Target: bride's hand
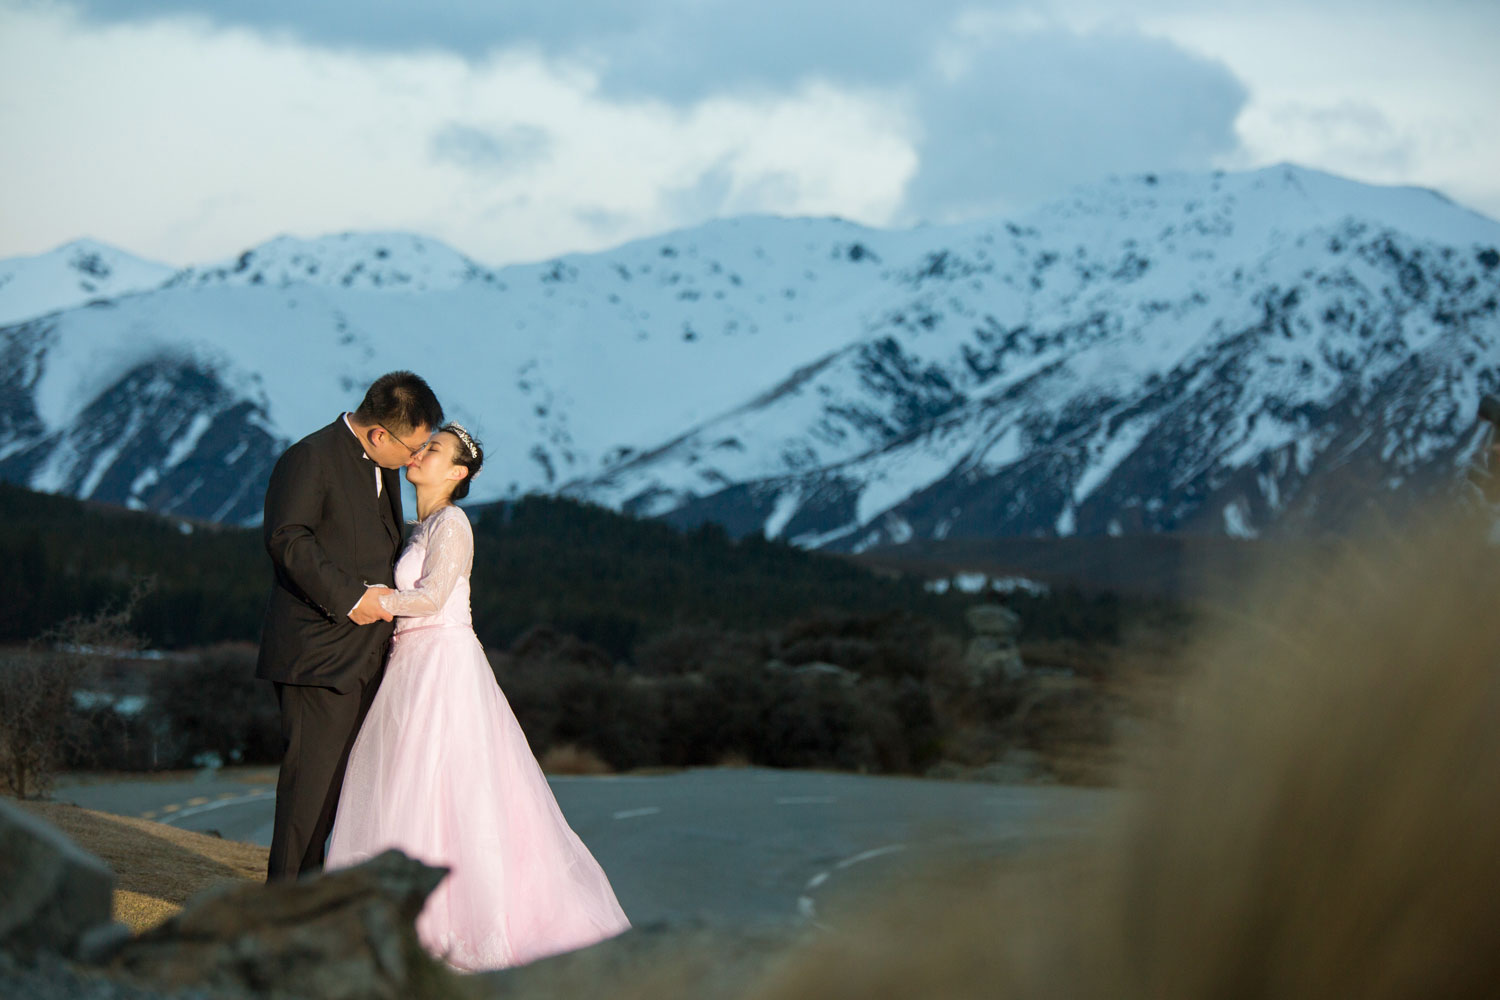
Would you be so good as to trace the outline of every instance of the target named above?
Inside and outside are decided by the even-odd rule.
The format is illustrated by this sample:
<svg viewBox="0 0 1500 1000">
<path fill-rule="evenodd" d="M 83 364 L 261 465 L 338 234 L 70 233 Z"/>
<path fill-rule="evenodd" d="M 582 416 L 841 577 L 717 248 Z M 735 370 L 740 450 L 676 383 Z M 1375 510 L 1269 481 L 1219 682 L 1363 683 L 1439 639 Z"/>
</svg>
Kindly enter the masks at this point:
<svg viewBox="0 0 1500 1000">
<path fill-rule="evenodd" d="M 375 586 L 367 589 L 357 605 L 349 614 L 350 619 L 357 625 L 366 625 L 378 621 L 393 621 L 393 616 L 383 608 L 379 602 L 380 596 L 393 592 L 388 588 L 381 586 Z"/>
</svg>

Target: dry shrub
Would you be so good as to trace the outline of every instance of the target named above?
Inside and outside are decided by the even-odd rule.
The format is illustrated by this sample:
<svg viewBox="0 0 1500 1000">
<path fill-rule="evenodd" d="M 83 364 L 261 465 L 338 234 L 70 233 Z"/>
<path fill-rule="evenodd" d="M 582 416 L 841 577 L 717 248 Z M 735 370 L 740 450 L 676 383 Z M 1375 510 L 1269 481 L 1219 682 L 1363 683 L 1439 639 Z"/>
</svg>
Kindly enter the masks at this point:
<svg viewBox="0 0 1500 1000">
<path fill-rule="evenodd" d="M 208 754 L 226 763 L 279 763 L 282 752 L 279 708 L 272 687 L 255 677 L 257 647 L 248 643 L 223 643 L 194 652 L 172 664 L 165 664 L 153 673 L 151 685 L 151 712 L 171 736 L 168 766 L 190 768 Z"/>
<path fill-rule="evenodd" d="M 653 676 L 676 676 L 703 673 L 726 669 L 756 669 L 772 657 L 767 641 L 760 635 L 728 630 L 715 625 L 679 625 L 643 641 L 635 649 L 636 665 L 643 674 Z"/>
<path fill-rule="evenodd" d="M 931 662 L 932 644 L 937 633 L 932 623 L 905 612 L 887 612 L 876 614 L 858 614 L 819 610 L 797 618 L 784 627 L 776 638 L 778 658 L 790 664 L 831 663 L 869 677 L 896 679 L 904 677 L 926 678 Z"/>
<path fill-rule="evenodd" d="M 544 668 L 557 663 L 566 663 L 593 670 L 608 671 L 615 665 L 608 653 L 600 647 L 546 625 L 536 625 L 518 637 L 508 650 L 510 655 L 521 667 Z"/>
<path fill-rule="evenodd" d="M 151 589 L 150 581 L 138 581 L 122 605 L 70 618 L 50 630 L 28 648 L 0 650 L 0 786 L 18 799 L 47 794 L 56 770 L 83 752 L 88 730 L 74 720 L 74 695 L 91 662 L 103 655 L 137 649 L 141 641 L 128 627 L 138 602 Z"/>
<path fill-rule="evenodd" d="M 1500 551 L 1482 547 L 1479 526 L 1454 514 L 1346 546 L 1336 559 L 1277 568 L 1189 654 L 1195 673 L 1182 691 L 1170 726 L 1139 749 L 1138 783 L 1119 816 L 1067 858 L 953 876 L 944 890 L 889 896 L 858 926 L 846 926 L 746 994 L 757 1000 L 1010 997 L 1151 1000 L 1492 997 L 1500 976 L 1500 852 L 1494 848 L 1500 813 Z"/>
<path fill-rule="evenodd" d="M 563 775 L 598 775 L 612 773 L 612 768 L 596 754 L 575 744 L 570 743 L 556 745 L 549 748 L 541 755 L 540 763 L 542 770 L 548 774 Z"/>
</svg>

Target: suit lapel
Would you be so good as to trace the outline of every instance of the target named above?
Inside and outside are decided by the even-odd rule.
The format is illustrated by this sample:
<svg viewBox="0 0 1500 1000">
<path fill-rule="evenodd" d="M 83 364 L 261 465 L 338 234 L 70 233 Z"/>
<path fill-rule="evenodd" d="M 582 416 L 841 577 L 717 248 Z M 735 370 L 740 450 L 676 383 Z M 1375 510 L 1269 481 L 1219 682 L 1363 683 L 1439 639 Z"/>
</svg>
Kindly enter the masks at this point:
<svg viewBox="0 0 1500 1000">
<path fill-rule="evenodd" d="M 341 477 L 351 510 L 361 511 L 380 523 L 395 541 L 399 541 L 399 519 L 393 525 L 389 516 L 391 492 L 389 470 L 379 470 L 382 477 L 382 491 L 378 496 L 375 490 L 375 473 L 378 467 L 367 457 L 357 436 L 352 435 L 341 417 L 335 421 L 336 433 L 342 435 L 343 446 L 339 450 L 344 457 Z M 399 490 L 394 497 L 395 511 L 400 509 Z"/>
</svg>

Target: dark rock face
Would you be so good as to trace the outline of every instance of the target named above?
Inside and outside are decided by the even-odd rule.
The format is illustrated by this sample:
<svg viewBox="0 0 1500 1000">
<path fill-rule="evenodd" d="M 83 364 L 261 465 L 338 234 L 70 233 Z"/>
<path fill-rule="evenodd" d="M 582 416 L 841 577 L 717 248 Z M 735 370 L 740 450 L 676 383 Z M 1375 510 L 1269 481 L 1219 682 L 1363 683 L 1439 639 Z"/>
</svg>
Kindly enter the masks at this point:
<svg viewBox="0 0 1500 1000">
<path fill-rule="evenodd" d="M 316 997 L 340 1000 L 379 998 L 398 1000 L 423 994 L 429 981 L 444 974 L 417 942 L 413 924 L 427 897 L 447 873 L 390 850 L 360 866 L 293 883 L 268 886 L 250 884 L 233 886 L 201 896 L 164 925 L 126 944 L 112 960 L 110 970 L 167 991 L 194 987 L 264 996 Z"/>
<path fill-rule="evenodd" d="M 261 406 L 230 391 L 215 372 L 188 360 L 164 358 L 134 367 L 90 399 L 78 399 L 78 416 L 63 430 L 47 433 L 30 399 L 25 381 L 26 367 L 15 356 L 0 374 L 0 432 L 11 439 L 7 455 L 0 459 L 0 479 L 110 503 L 217 522 L 248 523 L 260 517 L 265 484 L 274 461 L 286 444 L 265 429 L 269 424 Z"/>
<path fill-rule="evenodd" d="M 0 995 L 43 1000 L 82 998 L 135 1000 L 165 996 L 227 998 L 270 997 L 378 1000 L 451 995 L 456 987 L 448 972 L 420 947 L 413 924 L 429 895 L 447 873 L 391 850 L 355 868 L 281 885 L 235 884 L 212 890 L 189 902 L 182 912 L 154 930 L 132 939 L 127 929 L 111 921 L 114 876 L 105 865 L 46 823 L 0 800 Z"/>
<path fill-rule="evenodd" d="M 26 959 L 44 950 L 70 956 L 78 952 L 91 933 L 110 925 L 114 876 L 101 861 L 76 846 L 57 829 L 0 800 L 0 950 Z"/>
</svg>

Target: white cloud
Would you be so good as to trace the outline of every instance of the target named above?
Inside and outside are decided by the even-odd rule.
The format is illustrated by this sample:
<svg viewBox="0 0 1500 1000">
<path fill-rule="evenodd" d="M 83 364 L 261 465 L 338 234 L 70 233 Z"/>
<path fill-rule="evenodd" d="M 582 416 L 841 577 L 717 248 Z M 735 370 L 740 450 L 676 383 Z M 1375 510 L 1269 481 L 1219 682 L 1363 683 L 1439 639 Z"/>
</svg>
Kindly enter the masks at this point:
<svg viewBox="0 0 1500 1000">
<path fill-rule="evenodd" d="M 500 51 L 527 47 L 546 56 L 594 64 L 608 93 L 645 95 L 689 105 L 709 93 L 750 89 L 784 90 L 814 79 L 878 84 L 906 78 L 957 13 L 971 7 L 1007 8 L 1017 0 L 801 0 L 568 0 L 562 3 L 519 3 L 490 0 L 343 0 L 259 0 L 253 3 L 205 3 L 201 0 L 73 0 L 77 8 L 104 24 L 190 17 L 291 36 L 322 47 L 380 52 L 444 51 L 479 60 Z"/>
<path fill-rule="evenodd" d="M 920 170 L 909 192 L 908 213 L 931 219 L 952 219 L 1010 210 L 1057 195 L 1071 185 L 1094 181 L 1104 174 L 1204 168 L 1239 147 L 1233 125 L 1246 97 L 1242 86 L 1220 63 L 1187 54 L 1171 44 L 1128 31 L 1092 30 L 1079 33 L 1028 18 L 968 20 L 961 36 L 945 46 L 933 72 L 916 88 Z"/>
<path fill-rule="evenodd" d="M 1438 0 L 1417 12 L 1392 0 L 1228 1 L 1211 9 L 1183 0 L 1145 0 L 1125 16 L 1108 0 L 864 0 L 572 0 L 567 4 L 498 4 L 485 0 L 310 4 L 288 0 L 209 5 L 193 0 L 0 0 L 0 129 L 11 153 L 0 162 L 0 255 L 35 252 L 84 234 L 180 263 L 229 255 L 275 234 L 394 228 L 433 234 L 486 262 L 536 259 L 736 213 L 838 214 L 874 225 L 1014 209 L 1109 173 L 1299 162 L 1373 181 L 1429 184 L 1500 216 L 1499 62 L 1488 56 L 1500 4 Z"/>
<path fill-rule="evenodd" d="M 1500 100 L 1500 62 L 1493 54 L 1500 31 L 1500 5 L 1490 0 L 1434 0 L 1422 4 L 1390 0 L 1227 0 L 1210 6 L 1183 0 L 1147 0 L 1134 6 L 1126 24 L 1222 62 L 1244 83 L 1249 97 L 1237 126 L 1243 150 L 1220 160 L 1225 167 L 1247 167 L 1288 160 L 1371 182 L 1417 184 L 1436 188 L 1467 204 L 1500 219 Z M 1054 0 L 1057 8 L 1074 29 L 1121 22 L 1117 5 L 1104 0 Z"/>
<path fill-rule="evenodd" d="M 79 22 L 61 10 L 0 9 L 0 130 L 17 154 L 0 161 L 0 189 L 6 223 L 0 234 L 0 255 L 35 252 L 84 233 L 178 263 L 224 256 L 283 231 L 312 234 L 349 229 L 401 228 L 435 235 L 488 262 L 539 258 L 693 222 L 665 192 L 691 186 L 711 170 L 727 178 L 722 210 L 849 215 L 879 224 L 889 217 L 913 168 L 912 154 L 889 113 L 874 100 L 810 84 L 790 94 L 703 100 L 684 110 L 658 101 L 609 99 L 585 70 L 524 54 L 499 55 L 477 63 L 437 52 L 376 55 L 355 51 L 333 52 L 258 34 L 181 20 L 109 25 Z M 503 172 L 486 153 L 511 153 Z"/>
</svg>

